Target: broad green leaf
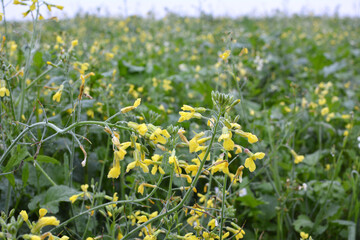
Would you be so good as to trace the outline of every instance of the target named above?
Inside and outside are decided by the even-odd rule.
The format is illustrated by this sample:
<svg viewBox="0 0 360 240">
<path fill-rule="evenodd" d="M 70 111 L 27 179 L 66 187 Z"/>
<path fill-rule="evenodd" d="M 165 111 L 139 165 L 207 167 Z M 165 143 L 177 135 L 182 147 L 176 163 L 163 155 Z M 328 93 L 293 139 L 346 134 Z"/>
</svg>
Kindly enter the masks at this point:
<svg viewBox="0 0 360 240">
<path fill-rule="evenodd" d="M 244 205 L 249 207 L 254 208 L 260 205 L 264 204 L 266 203 L 262 201 L 257 199 L 250 195 L 246 195 L 246 196 L 236 198 L 237 201 L 239 201 Z"/>
<path fill-rule="evenodd" d="M 73 195 L 78 194 L 79 192 L 67 186 L 61 185 L 57 185 L 59 186 L 54 186 L 48 189 L 46 193 L 40 201 L 40 207 L 48 209 L 51 212 L 55 214 L 59 211 L 59 203 L 62 202 L 70 202 L 69 198 Z"/>
<path fill-rule="evenodd" d="M 299 215 L 299 217 L 293 223 L 295 230 L 299 232 L 303 231 L 304 228 L 309 229 L 311 229 L 312 228 L 314 224 L 310 219 L 308 216 L 304 215 Z"/>
<path fill-rule="evenodd" d="M 14 155 L 12 155 L 4 169 L 4 172 L 7 172 L 13 168 L 13 167 L 18 165 L 25 157 L 29 155 L 28 151 L 27 150 L 26 146 L 17 145 L 17 148 Z"/>
<path fill-rule="evenodd" d="M 36 159 L 38 162 L 47 163 L 60 164 L 60 162 L 54 158 L 48 156 L 42 155 L 38 155 Z M 32 161 L 35 159 L 32 157 L 28 157 L 30 158 L 25 159 L 25 161 Z"/>
</svg>

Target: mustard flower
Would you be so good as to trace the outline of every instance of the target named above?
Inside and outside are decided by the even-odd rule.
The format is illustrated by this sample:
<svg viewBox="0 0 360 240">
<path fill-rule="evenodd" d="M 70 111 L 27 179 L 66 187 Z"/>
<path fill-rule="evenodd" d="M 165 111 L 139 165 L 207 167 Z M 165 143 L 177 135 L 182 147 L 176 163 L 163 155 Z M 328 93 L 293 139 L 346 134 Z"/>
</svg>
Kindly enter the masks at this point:
<svg viewBox="0 0 360 240">
<path fill-rule="evenodd" d="M 166 129 L 161 130 L 163 129 L 160 128 L 158 126 L 150 136 L 150 140 L 152 140 L 155 144 L 159 143 L 164 144 L 166 144 L 167 140 L 167 138 L 170 138 L 170 134 L 168 133 Z"/>
<path fill-rule="evenodd" d="M 219 55 L 220 58 L 225 61 L 225 59 L 226 61 L 229 56 L 230 56 L 231 52 L 230 50 L 226 50 L 226 51 Z"/>
<path fill-rule="evenodd" d="M 256 143 L 258 140 L 257 136 L 251 133 L 242 131 L 243 130 L 235 130 L 235 133 L 238 134 L 243 137 L 247 138 L 249 143 L 252 144 L 252 143 Z"/>
<path fill-rule="evenodd" d="M 52 98 L 53 101 L 60 102 L 61 97 L 64 86 L 63 84 L 61 85 L 60 85 L 59 89 L 54 95 Z"/>
<path fill-rule="evenodd" d="M 140 184 L 138 188 L 138 191 L 142 196 L 144 192 L 144 187 L 156 188 L 156 185 L 154 185 L 146 183 L 141 183 L 143 184 Z"/>
<path fill-rule="evenodd" d="M 122 113 L 126 113 L 136 108 L 140 105 L 141 101 L 141 98 L 138 98 L 134 103 L 132 106 L 128 106 L 123 108 L 120 110 Z"/>
<path fill-rule="evenodd" d="M 245 149 L 245 153 L 247 153 L 249 157 L 245 161 L 245 167 L 249 169 L 250 172 L 253 172 L 256 168 L 255 162 L 253 162 L 257 159 L 263 159 L 265 155 L 263 152 L 258 152 L 254 154 L 252 153 L 247 149 Z"/>
<path fill-rule="evenodd" d="M 200 113 L 196 112 L 196 109 L 188 105 L 182 105 L 184 106 L 180 108 L 184 111 L 179 111 L 180 117 L 178 121 L 178 122 L 182 122 L 186 120 L 190 120 L 192 118 L 196 118 L 200 119 L 202 117 Z M 186 111 L 188 112 L 185 112 Z"/>
<path fill-rule="evenodd" d="M 219 171 L 220 171 L 228 175 L 229 175 L 229 168 L 228 170 L 229 163 L 225 160 L 221 159 L 223 158 L 218 158 L 216 162 L 214 163 L 212 167 L 209 168 L 209 171 L 210 169 L 212 174 L 213 174 Z"/>
<path fill-rule="evenodd" d="M 149 171 L 149 170 L 146 164 L 142 161 L 142 157 L 140 151 L 137 149 L 136 149 L 133 154 L 134 158 L 134 161 L 128 164 L 127 167 L 126 172 L 128 172 L 132 169 L 138 166 L 141 167 L 144 173 L 148 173 Z"/>
<path fill-rule="evenodd" d="M 74 203 L 79 197 L 83 197 L 85 196 L 89 198 L 91 197 L 90 192 L 89 194 L 87 190 L 89 186 L 88 184 L 83 184 L 85 185 L 81 185 L 82 193 L 74 195 L 73 195 L 68 199 L 72 202 L 70 203 Z"/>
<path fill-rule="evenodd" d="M 226 227 L 226 230 L 234 234 L 236 240 L 241 239 L 244 237 L 245 233 L 245 232 L 242 228 L 236 229 L 230 227 Z"/>
<path fill-rule="evenodd" d="M 9 89 L 6 88 L 6 84 L 5 80 L 0 80 L 0 97 L 4 97 L 5 95 L 8 96 L 10 95 L 10 93 Z"/>
<path fill-rule="evenodd" d="M 153 166 L 151 171 L 152 175 L 155 175 L 158 170 L 160 173 L 161 174 L 165 174 L 165 171 L 161 168 L 160 163 L 161 165 L 161 161 L 163 157 L 157 154 L 156 154 L 151 157 L 151 161 L 150 159 L 145 159 L 144 163 L 148 165 L 152 164 Z"/>
<path fill-rule="evenodd" d="M 217 225 L 218 227 L 218 223 L 216 219 L 214 218 L 208 222 L 208 225 L 212 231 Z"/>
<path fill-rule="evenodd" d="M 20 213 L 20 214 L 24 221 L 28 221 L 28 215 L 26 211 L 24 210 L 23 209 Z"/>
<path fill-rule="evenodd" d="M 300 235 L 301 239 L 308 239 L 309 238 L 309 234 L 304 232 L 300 232 Z"/>
<path fill-rule="evenodd" d="M 55 218 L 57 217 L 52 216 L 50 217 L 41 217 L 32 229 L 31 232 L 32 233 L 38 233 L 43 227 L 51 225 L 54 226 L 58 226 L 60 223 L 60 221 Z"/>
<path fill-rule="evenodd" d="M 145 123 L 141 124 L 140 124 L 133 122 L 128 122 L 128 126 L 136 130 L 137 130 L 140 135 L 144 136 L 148 130 L 147 125 Z"/>
<path fill-rule="evenodd" d="M 299 155 L 293 150 L 290 151 L 294 158 L 294 163 L 297 164 L 303 161 L 304 160 L 304 156 L 303 155 Z"/>
<path fill-rule="evenodd" d="M 175 151 L 173 150 L 172 154 L 169 158 L 169 162 L 170 164 L 174 164 L 174 169 L 176 174 L 181 174 L 181 168 L 180 168 L 178 160 L 176 156 L 175 155 Z"/>
<path fill-rule="evenodd" d="M 199 137 L 200 139 L 203 135 L 204 137 L 204 132 L 203 132 L 196 134 L 189 142 L 189 151 L 190 153 L 195 152 L 195 151 L 199 146 L 199 141 L 198 143 Z"/>
<path fill-rule="evenodd" d="M 321 115 L 323 116 L 329 113 L 329 108 L 327 107 L 323 108 L 321 110 Z"/>
<path fill-rule="evenodd" d="M 219 137 L 218 142 L 222 141 L 223 139 L 223 146 L 225 150 L 229 151 L 233 150 L 235 145 L 231 138 L 232 138 L 232 133 L 227 127 L 223 127 L 221 136 Z"/>
</svg>

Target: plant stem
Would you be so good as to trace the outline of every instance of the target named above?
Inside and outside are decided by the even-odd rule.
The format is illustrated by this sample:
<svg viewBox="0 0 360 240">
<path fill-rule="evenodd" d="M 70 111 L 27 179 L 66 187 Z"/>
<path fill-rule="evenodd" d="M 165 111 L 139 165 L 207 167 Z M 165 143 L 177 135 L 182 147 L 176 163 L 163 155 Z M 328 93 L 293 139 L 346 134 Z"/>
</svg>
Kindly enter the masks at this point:
<svg viewBox="0 0 360 240">
<path fill-rule="evenodd" d="M 29 48 L 28 47 L 28 51 L 26 55 L 27 56 L 25 66 L 24 74 L 23 78 L 21 82 L 21 90 L 20 109 L 18 117 L 20 120 L 24 110 L 24 103 L 26 92 L 26 79 L 28 78 L 32 61 L 32 50 L 34 50 L 35 43 L 37 32 L 37 25 L 39 13 L 39 2 L 37 2 L 35 19 L 34 17 L 33 22 L 33 28 L 32 35 Z"/>
<path fill-rule="evenodd" d="M 225 207 L 226 195 L 226 190 L 227 176 L 228 175 L 224 174 L 222 194 L 223 194 L 222 198 L 222 202 L 221 217 L 221 221 L 220 225 L 219 232 L 220 239 L 222 239 L 223 232 L 224 218 Z"/>
<path fill-rule="evenodd" d="M 36 160 L 35 159 L 34 164 L 40 171 L 49 181 L 53 186 L 56 186 L 57 185 L 44 170 Z"/>
</svg>

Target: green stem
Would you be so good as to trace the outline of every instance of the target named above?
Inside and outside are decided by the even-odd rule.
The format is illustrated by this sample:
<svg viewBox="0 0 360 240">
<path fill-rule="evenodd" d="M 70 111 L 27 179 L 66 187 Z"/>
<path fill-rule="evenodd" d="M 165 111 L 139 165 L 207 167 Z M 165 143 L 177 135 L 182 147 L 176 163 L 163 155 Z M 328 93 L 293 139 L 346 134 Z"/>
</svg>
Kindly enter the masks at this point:
<svg viewBox="0 0 360 240">
<path fill-rule="evenodd" d="M 223 185 L 223 189 L 222 194 L 223 194 L 222 198 L 222 202 L 221 217 L 221 221 L 219 231 L 220 239 L 222 239 L 223 232 L 224 218 L 225 207 L 226 195 L 226 190 L 227 176 L 228 175 L 224 174 Z"/>
<path fill-rule="evenodd" d="M 35 159 L 34 164 L 40 171 L 49 181 L 53 186 L 56 186 L 57 185 L 44 170 L 36 160 Z"/>
<path fill-rule="evenodd" d="M 36 83 L 44 76 L 52 70 L 53 68 L 51 65 L 49 68 L 42 73 L 27 86 L 26 89 L 27 90 L 30 88 Z"/>
<path fill-rule="evenodd" d="M 18 119 L 21 119 L 21 117 L 23 113 L 24 107 L 24 103 L 26 92 L 26 79 L 28 78 L 32 61 L 32 50 L 34 49 L 37 32 L 37 24 L 39 15 L 39 11 L 40 5 L 39 7 L 39 2 L 37 2 L 35 19 L 33 19 L 33 30 L 31 39 L 30 43 L 30 47 L 28 49 L 25 67 L 24 76 L 21 82 L 21 92 L 20 109 Z"/>
<path fill-rule="evenodd" d="M 220 112 L 217 118 L 216 124 L 213 131 L 213 134 L 206 152 L 205 155 L 200 164 L 198 171 L 185 195 L 178 205 L 173 208 L 170 210 L 151 219 L 138 226 L 130 232 L 124 236 L 122 240 L 125 240 L 129 238 L 141 229 L 145 227 L 149 224 L 153 222 L 161 219 L 168 215 L 173 213 L 177 211 L 182 208 L 184 204 L 192 193 L 193 189 L 197 183 L 199 178 L 201 174 L 206 161 L 206 159 L 210 153 L 216 134 L 217 129 L 219 124 L 219 121 L 221 114 Z"/>
</svg>

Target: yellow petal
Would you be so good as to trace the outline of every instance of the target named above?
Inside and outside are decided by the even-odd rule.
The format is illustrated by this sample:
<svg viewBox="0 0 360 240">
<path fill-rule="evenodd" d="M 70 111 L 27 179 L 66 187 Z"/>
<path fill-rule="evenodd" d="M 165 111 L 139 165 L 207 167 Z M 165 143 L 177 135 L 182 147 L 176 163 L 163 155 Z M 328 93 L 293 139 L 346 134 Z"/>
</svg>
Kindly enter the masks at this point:
<svg viewBox="0 0 360 240">
<path fill-rule="evenodd" d="M 141 98 L 139 98 L 134 102 L 133 107 L 135 108 L 139 106 L 141 102 Z"/>
</svg>

